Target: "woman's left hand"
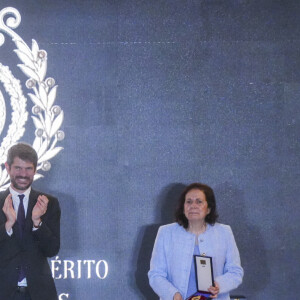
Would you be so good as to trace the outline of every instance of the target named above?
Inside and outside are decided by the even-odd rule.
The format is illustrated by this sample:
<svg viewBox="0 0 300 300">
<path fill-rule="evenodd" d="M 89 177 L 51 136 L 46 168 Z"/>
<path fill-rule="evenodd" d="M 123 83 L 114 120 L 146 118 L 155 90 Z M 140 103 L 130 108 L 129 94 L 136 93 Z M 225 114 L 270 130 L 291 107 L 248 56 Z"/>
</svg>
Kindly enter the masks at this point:
<svg viewBox="0 0 300 300">
<path fill-rule="evenodd" d="M 213 299 L 214 299 L 215 297 L 216 299 L 219 293 L 219 284 L 216 282 L 214 282 L 214 286 L 212 286 L 207 290 L 213 294 L 209 297 Z"/>
</svg>

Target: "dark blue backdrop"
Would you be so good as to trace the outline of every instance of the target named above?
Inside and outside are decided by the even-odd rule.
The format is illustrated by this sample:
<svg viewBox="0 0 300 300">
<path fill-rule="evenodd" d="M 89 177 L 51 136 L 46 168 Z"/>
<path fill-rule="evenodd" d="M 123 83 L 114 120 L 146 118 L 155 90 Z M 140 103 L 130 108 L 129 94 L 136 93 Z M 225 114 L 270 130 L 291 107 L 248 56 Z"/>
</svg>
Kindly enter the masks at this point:
<svg viewBox="0 0 300 300">
<path fill-rule="evenodd" d="M 16 31 L 29 45 L 34 38 L 48 54 L 48 75 L 54 78 L 59 86 L 56 103 L 64 110 L 65 118 L 62 128 L 67 136 L 61 144 L 65 149 L 52 160 L 52 169 L 41 179 L 35 182 L 35 186 L 59 197 L 62 210 L 62 241 L 59 260 L 68 260 L 78 264 L 78 260 L 105 260 L 109 268 L 107 278 L 99 279 L 95 274 L 95 267 L 91 267 L 91 279 L 86 268 L 82 268 L 82 278 L 71 278 L 70 271 L 64 279 L 56 279 L 58 291 L 69 295 L 61 298 L 73 300 L 112 299 L 121 293 L 124 299 L 158 299 L 148 286 L 147 275 L 152 248 L 158 225 L 171 222 L 176 199 L 185 184 L 198 181 L 211 185 L 216 192 L 220 221 L 232 226 L 240 251 L 245 274 L 243 285 L 232 294 L 241 294 L 252 300 L 281 299 L 295 298 L 300 293 L 298 261 L 300 257 L 299 232 L 299 192 L 300 34 L 300 2 L 280 0 L 214 0 L 82 1 L 42 0 L 13 1 L 1 0 L 1 8 L 12 6 L 18 9 L 23 19 Z M 23 83 L 27 79 L 16 66 L 19 62 L 10 39 L 0 49 L 0 62 L 9 66 Z M 23 140 L 32 143 L 34 127 L 30 119 Z M 62 266 L 56 274 L 64 275 Z"/>
</svg>

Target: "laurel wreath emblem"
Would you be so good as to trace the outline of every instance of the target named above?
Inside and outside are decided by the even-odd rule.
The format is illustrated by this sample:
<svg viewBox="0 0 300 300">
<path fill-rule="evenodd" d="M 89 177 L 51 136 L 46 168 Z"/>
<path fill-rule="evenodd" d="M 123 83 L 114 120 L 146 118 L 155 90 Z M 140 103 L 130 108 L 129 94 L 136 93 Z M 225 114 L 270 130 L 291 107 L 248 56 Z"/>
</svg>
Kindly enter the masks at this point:
<svg viewBox="0 0 300 300">
<path fill-rule="evenodd" d="M 43 177 L 39 170 L 46 171 L 50 170 L 51 166 L 50 160 L 64 148 L 57 146 L 57 142 L 64 140 L 65 134 L 60 128 L 63 122 L 64 116 L 63 110 L 58 105 L 54 105 L 57 93 L 57 86 L 54 79 L 50 77 L 46 78 L 47 64 L 47 52 L 39 48 L 38 43 L 33 39 L 31 48 L 27 45 L 21 37 L 12 30 L 18 27 L 21 21 L 21 17 L 19 13 L 15 8 L 8 7 L 0 10 L 0 30 L 12 37 L 12 40 L 16 46 L 15 52 L 22 63 L 18 65 L 21 70 L 28 78 L 25 84 L 31 91 L 28 95 L 34 105 L 32 108 L 32 119 L 36 129 L 34 141 L 32 145 L 37 152 L 38 158 L 37 172 L 34 179 Z M 5 91 L 9 94 L 12 110 L 12 118 L 6 136 L 3 140 L 0 147 L 0 190 L 6 189 L 9 184 L 9 177 L 3 164 L 6 160 L 7 153 L 8 149 L 22 137 L 25 131 L 24 127 L 29 115 L 26 110 L 26 98 L 23 94 L 20 81 L 15 78 L 8 67 L 0 64 L 0 80 L 4 87 Z M 5 113 L 5 106 L 2 93 L 0 91 L 0 133 L 1 133 L 6 114 Z M 0 48 L 5 41 L 4 35 L 0 31 Z M 5 21 L 4 19 L 7 15 L 11 15 Z"/>
</svg>

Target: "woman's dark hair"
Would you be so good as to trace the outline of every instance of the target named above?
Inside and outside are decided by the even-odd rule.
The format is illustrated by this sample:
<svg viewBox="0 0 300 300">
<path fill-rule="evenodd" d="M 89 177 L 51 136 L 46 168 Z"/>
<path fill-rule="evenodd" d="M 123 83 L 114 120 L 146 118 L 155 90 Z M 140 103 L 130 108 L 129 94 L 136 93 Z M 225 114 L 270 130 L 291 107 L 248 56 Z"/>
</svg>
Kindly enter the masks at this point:
<svg viewBox="0 0 300 300">
<path fill-rule="evenodd" d="M 175 213 L 175 219 L 177 223 L 185 228 L 188 228 L 188 220 L 185 215 L 184 212 L 184 206 L 186 194 L 190 191 L 194 189 L 197 189 L 201 191 L 205 194 L 207 203 L 208 203 L 208 208 L 210 208 L 210 213 L 206 216 L 205 221 L 213 226 L 217 220 L 218 216 L 216 207 L 216 203 L 214 193 L 212 189 L 207 185 L 200 183 L 192 183 L 186 187 L 179 198 L 178 205 L 178 207 Z"/>
</svg>

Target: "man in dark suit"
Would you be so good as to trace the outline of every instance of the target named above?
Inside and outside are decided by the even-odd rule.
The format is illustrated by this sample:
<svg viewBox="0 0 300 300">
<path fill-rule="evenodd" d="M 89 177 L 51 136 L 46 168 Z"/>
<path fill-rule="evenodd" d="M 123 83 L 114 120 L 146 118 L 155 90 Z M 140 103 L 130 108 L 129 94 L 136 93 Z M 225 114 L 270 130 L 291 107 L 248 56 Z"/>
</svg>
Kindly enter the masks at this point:
<svg viewBox="0 0 300 300">
<path fill-rule="evenodd" d="M 23 143 L 19 143 L 10 148 L 5 166 L 10 178 L 11 183 L 9 188 L 5 191 L 0 193 L 0 237 L 0 300 L 57 300 L 58 298 L 56 290 L 47 258 L 57 255 L 60 247 L 60 207 L 57 199 L 49 195 L 33 190 L 31 187 L 36 170 L 38 158 L 35 150 L 30 146 Z"/>
</svg>

